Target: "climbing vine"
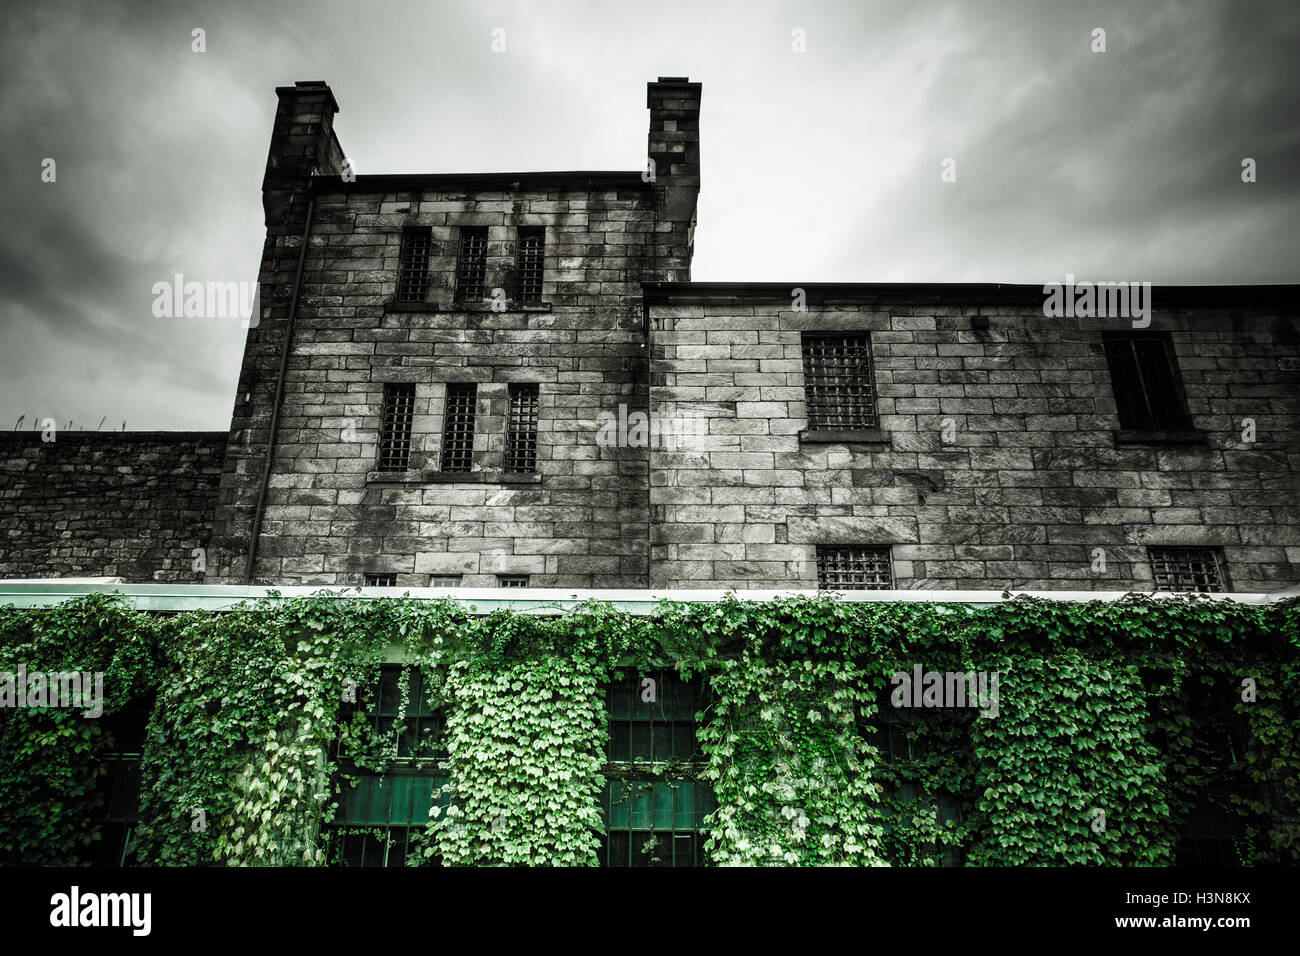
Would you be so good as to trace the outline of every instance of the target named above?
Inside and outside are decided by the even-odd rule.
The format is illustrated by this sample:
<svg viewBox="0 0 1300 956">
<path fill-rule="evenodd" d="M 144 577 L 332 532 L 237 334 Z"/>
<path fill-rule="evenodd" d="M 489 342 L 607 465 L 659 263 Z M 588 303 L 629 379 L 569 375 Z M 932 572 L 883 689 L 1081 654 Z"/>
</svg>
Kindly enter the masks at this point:
<svg viewBox="0 0 1300 956">
<path fill-rule="evenodd" d="M 0 683 L 0 864 L 73 865 L 91 860 L 105 802 L 103 756 L 114 751 L 115 715 L 144 698 L 152 707 L 142 752 L 139 825 L 128 858 L 144 865 L 322 865 L 332 861 L 325 830 L 361 776 L 382 774 L 412 758 L 399 747 L 413 673 L 442 717 L 437 749 L 439 784 L 405 861 L 410 865 L 593 865 L 603 838 L 601 793 L 611 779 L 632 794 L 627 768 L 608 764 L 605 685 L 621 676 L 665 669 L 706 689 L 695 727 L 704 759 L 636 766 L 641 779 L 708 787 L 716 805 L 703 824 L 707 859 L 722 865 L 1165 864 L 1176 862 L 1182 835 L 1209 811 L 1233 820 L 1238 863 L 1294 863 L 1300 855 L 1300 615 L 1296 602 L 1257 606 L 1199 598 L 1072 603 L 1019 598 L 988 606 L 917 603 L 844 603 L 827 597 L 664 604 L 645 617 L 595 603 L 554 614 L 478 613 L 454 601 L 374 600 L 324 593 L 290 600 L 274 595 L 221 612 L 162 613 L 134 610 L 118 596 L 95 594 L 40 609 L 0 608 L 0 672 L 75 671 L 103 674 L 103 716 L 95 719 Z M 397 717 L 375 720 L 373 688 L 384 662 L 403 668 Z M 968 676 L 972 700 L 950 699 Z"/>
</svg>

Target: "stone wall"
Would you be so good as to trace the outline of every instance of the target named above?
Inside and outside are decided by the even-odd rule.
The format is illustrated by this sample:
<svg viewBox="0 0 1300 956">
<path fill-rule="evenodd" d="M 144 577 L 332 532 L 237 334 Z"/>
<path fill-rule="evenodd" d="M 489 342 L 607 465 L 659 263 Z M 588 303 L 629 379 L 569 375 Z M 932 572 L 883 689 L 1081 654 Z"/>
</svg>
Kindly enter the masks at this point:
<svg viewBox="0 0 1300 956">
<path fill-rule="evenodd" d="M 698 166 L 698 84 L 670 79 L 649 86 L 649 154 L 658 157 L 653 181 L 638 172 L 312 177 L 303 192 L 268 207 L 268 233 L 260 279 L 264 287 L 262 321 L 249 332 L 217 517 L 223 581 L 241 581 L 267 455 L 280 357 L 292 315 L 291 338 L 253 572 L 253 581 L 356 586 L 369 573 L 396 573 L 398 586 L 426 586 L 432 574 L 460 574 L 465 586 L 496 586 L 498 574 L 529 574 L 531 586 L 642 587 L 648 581 L 648 479 L 646 449 L 598 443 L 599 417 L 648 408 L 642 282 L 688 279 Z M 522 481 L 502 473 L 508 386 L 513 383 L 536 384 L 540 400 L 537 473 Z M 447 385 L 478 382 L 474 469 L 466 476 L 438 472 Z M 386 383 L 413 383 L 415 394 L 410 470 L 399 475 L 376 471 L 383 396 Z M 284 132 L 293 128 L 323 149 L 334 106 L 321 111 L 321 87 L 283 88 L 268 168 L 284 169 L 276 154 L 303 146 Z M 485 289 L 502 288 L 511 297 L 499 311 L 490 303 L 453 302 L 460 231 L 467 226 L 488 229 Z M 404 229 L 430 228 L 429 290 L 422 303 L 395 301 Z M 520 304 L 513 299 L 518 228 L 546 228 L 541 304 Z M 307 234 L 300 286 L 296 270 Z"/>
<path fill-rule="evenodd" d="M 1300 582 L 1300 459 L 1296 306 L 1292 293 L 1273 289 L 1155 289 L 1151 331 L 1169 331 L 1182 374 L 1190 413 L 1204 440 L 1186 443 L 1121 443 L 1101 331 L 1131 329 L 1129 320 L 1044 318 L 1042 287 L 807 287 L 808 309 L 795 311 L 790 286 L 704 287 L 651 289 L 651 406 L 658 419 L 708 423 L 685 447 L 651 451 L 652 585 L 664 587 L 815 587 L 817 544 L 889 545 L 899 588 L 1152 589 L 1147 544 L 1221 546 L 1234 591 L 1274 591 Z M 808 441 L 800 333 L 835 330 L 868 331 L 873 353 L 882 441 Z M 1255 421 L 1254 442 L 1243 441 L 1244 419 Z"/>
<path fill-rule="evenodd" d="M 207 548 L 226 441 L 225 433 L 144 432 L 134 433 L 104 433 L 56 431 L 52 442 L 43 442 L 39 431 L 0 433 L 0 577 L 121 577 L 128 583 L 202 581 L 205 574 L 194 571 L 194 548 Z"/>
</svg>

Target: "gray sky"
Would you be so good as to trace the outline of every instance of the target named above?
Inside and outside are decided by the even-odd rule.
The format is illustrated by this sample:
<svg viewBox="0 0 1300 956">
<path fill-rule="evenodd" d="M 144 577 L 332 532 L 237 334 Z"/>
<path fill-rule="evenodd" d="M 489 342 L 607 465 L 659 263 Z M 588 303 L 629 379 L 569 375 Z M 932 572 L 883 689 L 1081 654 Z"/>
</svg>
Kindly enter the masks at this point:
<svg viewBox="0 0 1300 956">
<path fill-rule="evenodd" d="M 228 429 L 244 335 L 237 319 L 154 319 L 151 286 L 178 273 L 202 281 L 254 281 L 264 235 L 260 191 L 278 86 L 305 79 L 329 81 L 341 106 L 335 130 L 359 173 L 641 169 L 646 145 L 645 83 L 662 74 L 702 81 L 702 180 L 694 275 L 696 280 L 1061 282 L 1068 271 L 1081 279 L 1193 284 L 1296 282 L 1300 240 L 1300 3 L 1189 0 L 921 0 L 778 3 L 695 0 L 503 2 L 57 2 L 8 9 L 0 45 L 0 130 L 3 134 L 0 235 L 0 427 L 11 428 L 20 414 L 109 429 Z M 1256 159 L 1258 183 L 1241 183 L 1242 157 Z M 191 30 L 206 30 L 206 53 L 191 52 Z M 941 162 L 956 159 L 957 182 L 941 182 Z M 57 182 L 40 182 L 45 157 L 57 162 Z M 1106 53 L 1090 51 L 1095 27 L 1106 29 Z M 505 30 L 506 52 L 491 52 L 493 29 Z M 806 53 L 791 50 L 795 29 L 805 30 Z"/>
</svg>

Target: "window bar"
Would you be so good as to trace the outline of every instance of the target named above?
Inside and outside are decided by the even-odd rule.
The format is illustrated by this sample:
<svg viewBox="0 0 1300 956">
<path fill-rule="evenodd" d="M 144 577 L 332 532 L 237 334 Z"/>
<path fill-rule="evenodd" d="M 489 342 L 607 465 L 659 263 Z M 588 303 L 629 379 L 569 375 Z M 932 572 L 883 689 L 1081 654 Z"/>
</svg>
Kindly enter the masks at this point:
<svg viewBox="0 0 1300 956">
<path fill-rule="evenodd" d="M 509 412 L 503 469 L 507 472 L 532 472 L 536 470 L 537 433 L 539 412 L 539 391 L 536 385 L 510 386 L 509 393 Z"/>
<path fill-rule="evenodd" d="M 391 383 L 384 386 L 378 461 L 378 470 L 383 471 L 404 471 L 409 467 L 415 388 L 414 383 Z"/>
<path fill-rule="evenodd" d="M 536 303 L 541 301 L 544 258 L 544 227 L 519 229 L 518 262 L 517 267 L 519 287 L 519 301 L 523 303 Z"/>
<path fill-rule="evenodd" d="M 462 227 L 461 233 L 457 273 L 457 288 L 455 298 L 456 302 L 470 302 L 480 300 L 484 297 L 485 264 L 487 239 L 487 227 Z"/>
<path fill-rule="evenodd" d="M 891 562 L 889 548 L 875 548 L 844 546 L 818 546 L 817 551 L 818 589 L 823 590 L 887 590 L 893 587 Z"/>
<path fill-rule="evenodd" d="M 447 386 L 446 408 L 442 450 L 442 472 L 471 472 L 475 418 L 476 387 L 474 383 L 452 383 Z"/>
<path fill-rule="evenodd" d="M 408 228 L 403 231 L 402 244 L 399 262 L 399 275 L 397 295 L 398 302 L 423 302 L 428 287 L 429 273 L 429 258 L 431 250 L 431 229 L 427 226 L 422 228 Z"/>
<path fill-rule="evenodd" d="M 855 429 L 876 427 L 878 422 L 875 406 L 875 391 L 869 338 L 864 335 L 839 336 L 804 335 L 802 345 L 808 422 L 811 429 Z"/>
</svg>

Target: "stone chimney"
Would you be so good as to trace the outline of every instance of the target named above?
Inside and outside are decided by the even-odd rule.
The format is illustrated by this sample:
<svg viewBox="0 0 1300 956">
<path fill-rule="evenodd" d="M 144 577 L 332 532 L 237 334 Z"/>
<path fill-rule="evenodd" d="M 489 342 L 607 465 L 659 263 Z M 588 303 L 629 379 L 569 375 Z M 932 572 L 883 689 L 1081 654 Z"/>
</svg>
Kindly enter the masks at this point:
<svg viewBox="0 0 1300 956">
<path fill-rule="evenodd" d="M 659 77 L 657 81 L 647 84 L 647 105 L 650 111 L 648 158 L 654 161 L 657 209 L 660 223 L 672 222 L 671 232 L 665 237 L 667 248 L 657 249 L 660 268 L 671 272 L 673 281 L 689 281 L 692 256 L 696 208 L 700 184 L 699 127 L 701 83 L 690 83 L 687 77 Z"/>
<path fill-rule="evenodd" d="M 324 81 L 298 81 L 293 87 L 277 87 L 278 102 L 262 189 L 266 226 L 285 225 L 298 216 L 290 212 L 295 197 L 305 193 L 311 174 L 341 175 L 344 156 L 333 129 L 333 118 L 339 108 L 330 88 Z"/>
</svg>

